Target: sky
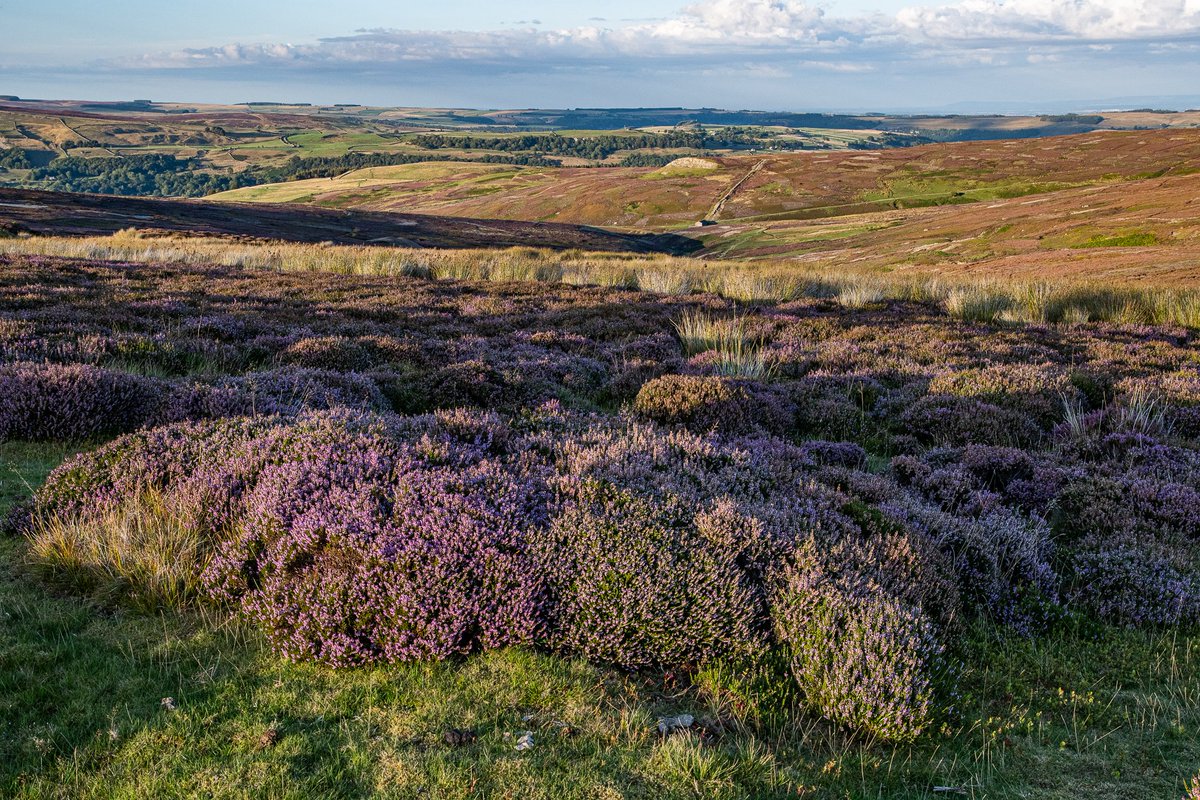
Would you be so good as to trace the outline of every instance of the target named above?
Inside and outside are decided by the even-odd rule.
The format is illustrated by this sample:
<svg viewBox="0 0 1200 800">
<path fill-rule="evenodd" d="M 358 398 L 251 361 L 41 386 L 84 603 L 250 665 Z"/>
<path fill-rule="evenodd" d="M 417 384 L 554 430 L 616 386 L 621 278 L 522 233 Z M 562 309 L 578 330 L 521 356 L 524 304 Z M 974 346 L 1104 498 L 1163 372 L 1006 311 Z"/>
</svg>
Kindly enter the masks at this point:
<svg viewBox="0 0 1200 800">
<path fill-rule="evenodd" d="M 299 2 L 295 0 L 59 0 L 54 3 L 0 0 L 0 94 L 47 98 L 205 102 L 275 101 L 476 108 L 679 106 L 774 110 L 1049 112 L 1151 105 L 1181 108 L 1200 106 L 1200 0 L 573 0 L 464 0 Z"/>
</svg>

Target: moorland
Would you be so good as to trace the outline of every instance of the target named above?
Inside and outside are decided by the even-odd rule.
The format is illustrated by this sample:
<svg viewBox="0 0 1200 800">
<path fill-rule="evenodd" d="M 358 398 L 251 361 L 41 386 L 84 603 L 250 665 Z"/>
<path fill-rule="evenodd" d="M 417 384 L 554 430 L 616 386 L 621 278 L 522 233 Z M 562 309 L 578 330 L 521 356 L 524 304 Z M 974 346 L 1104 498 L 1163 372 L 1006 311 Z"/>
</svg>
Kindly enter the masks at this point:
<svg viewBox="0 0 1200 800">
<path fill-rule="evenodd" d="M 660 165 L 596 167 L 431 163 L 378 166 L 380 196 L 360 203 L 336 175 L 326 197 L 290 180 L 201 201 L 71 196 L 9 188 L 0 195 L 0 553 L 0 794 L 22 797 L 785 797 L 1174 798 L 1200 790 L 1200 307 L 1193 200 L 1200 137 L 1184 128 L 784 154 L 710 153 Z M 629 202 L 638 183 L 704 186 L 677 219 L 645 215 L 602 228 L 610 180 Z M 231 110 L 64 107 L 62 113 L 187 118 Z M 451 197 L 492 169 L 508 174 L 497 194 Z M 406 124 L 447 127 L 461 112 L 408 112 Z M 269 113 L 357 119 L 364 113 L 295 107 Z M 541 200 L 575 210 L 548 216 Z"/>
</svg>

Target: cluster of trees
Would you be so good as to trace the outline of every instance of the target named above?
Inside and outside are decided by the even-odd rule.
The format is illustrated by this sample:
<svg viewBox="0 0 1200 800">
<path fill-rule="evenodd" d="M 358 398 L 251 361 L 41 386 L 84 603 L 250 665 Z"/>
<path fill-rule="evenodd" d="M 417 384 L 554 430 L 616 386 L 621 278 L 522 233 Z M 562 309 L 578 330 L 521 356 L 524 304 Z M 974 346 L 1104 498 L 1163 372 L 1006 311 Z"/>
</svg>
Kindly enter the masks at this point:
<svg viewBox="0 0 1200 800">
<path fill-rule="evenodd" d="M 25 151 L 20 148 L 13 148 L 9 149 L 0 149 L 0 169 L 30 169 L 33 165 L 29 160 Z"/>
<path fill-rule="evenodd" d="M 353 170 L 375 167 L 393 166 L 427 162 L 441 162 L 458 160 L 450 156 L 438 156 L 411 154 L 381 153 L 350 153 L 342 156 L 304 158 L 294 156 L 282 165 L 273 167 L 253 168 L 248 174 L 253 176 L 255 184 L 272 183 L 324 177 L 334 177 Z M 473 160 L 483 163 L 520 165 L 527 166 L 559 166 L 561 162 L 536 155 L 525 154 L 510 156 L 487 155 Z"/>
<path fill-rule="evenodd" d="M 243 187 L 311 178 L 332 177 L 357 169 L 435 161 L 454 161 L 450 156 L 375 153 L 354 153 L 335 157 L 313 158 L 294 157 L 282 165 L 271 167 L 253 167 L 238 174 L 207 171 L 204 163 L 198 159 L 179 159 L 167 154 L 153 154 L 92 158 L 73 156 L 59 158 L 42 167 L 35 168 L 21 149 L 0 151 L 0 168 L 30 169 L 29 182 L 46 189 L 58 191 L 143 196 L 199 197 Z M 481 162 L 538 166 L 558 166 L 561 162 L 527 154 L 510 156 L 488 155 L 475 159 Z"/>
<path fill-rule="evenodd" d="M 484 136 L 445 134 L 426 134 L 413 137 L 412 142 L 425 149 L 434 150 L 444 149 L 481 150 L 516 153 L 525 152 L 593 160 L 602 160 L 618 152 L 651 149 L 743 149 L 769 146 L 790 149 L 803 147 L 803 143 L 787 140 L 773 141 L 771 137 L 753 129 L 726 128 L 713 131 L 698 130 L 676 131 L 665 133 L 643 133 L 631 135 L 603 134 L 592 136 L 565 136 L 555 133 L 508 136 Z"/>
<path fill-rule="evenodd" d="M 863 139 L 850 142 L 847 148 L 858 150 L 868 150 L 901 148 L 933 143 L 939 140 L 935 137 L 911 134 L 885 132 L 880 134 L 867 137 Z"/>
<path fill-rule="evenodd" d="M 637 152 L 626 155 L 620 162 L 619 167 L 663 167 L 686 154 L 670 154 Z"/>
<path fill-rule="evenodd" d="M 87 158 L 73 156 L 60 158 L 31 172 L 29 178 L 44 188 L 59 191 L 113 194 L 131 196 L 201 196 L 253 184 L 240 175 L 210 173 L 202 171 L 203 164 L 194 159 L 178 159 L 170 155 L 146 154 L 121 157 Z"/>
</svg>

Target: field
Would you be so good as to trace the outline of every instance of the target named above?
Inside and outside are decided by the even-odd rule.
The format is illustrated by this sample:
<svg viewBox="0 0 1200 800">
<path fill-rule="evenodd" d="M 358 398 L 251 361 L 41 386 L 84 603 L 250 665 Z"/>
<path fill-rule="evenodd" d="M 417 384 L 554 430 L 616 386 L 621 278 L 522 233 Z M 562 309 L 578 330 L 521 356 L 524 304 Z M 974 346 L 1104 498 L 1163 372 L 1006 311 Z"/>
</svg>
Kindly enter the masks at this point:
<svg viewBox="0 0 1200 800">
<path fill-rule="evenodd" d="M 700 155 L 719 158 L 749 153 L 772 159 L 782 152 L 872 150 L 934 142 L 962 142 L 1017 138 L 1034 140 L 1071 134 L 1119 131 L 1186 131 L 1200 126 L 1200 112 L 1127 112 L 1049 117 L 836 115 L 717 111 L 710 109 L 471 111 L 467 110 L 374 108 L 353 105 L 319 106 L 254 102 L 231 106 L 139 102 L 103 102 L 0 99 L 0 186 L 129 195 L 202 196 L 222 191 L 307 178 L 333 178 L 361 168 L 452 162 L 503 164 L 543 169 L 659 167 L 676 158 Z M 551 204 L 535 218 L 558 218 L 596 224 L 634 224 L 637 219 L 663 217 L 653 225 L 679 223 L 689 216 L 651 203 L 638 214 L 610 205 L 618 194 L 591 208 L 566 211 Z M 778 198 L 785 209 L 793 207 L 796 199 Z M 575 183 L 582 175 L 551 176 Z M 362 203 L 361 197 L 337 202 Z M 690 199 L 700 203 L 704 191 Z"/>
<path fill-rule="evenodd" d="M 1189 130 L 1142 132 L 1110 132 L 1049 138 L 942 144 L 869 152 L 802 153 L 717 157 L 688 162 L 685 168 L 575 169 L 452 164 L 419 165 L 373 168 L 325 179 L 253 187 L 220 195 L 220 199 L 272 202 L 307 202 L 334 207 L 408 211 L 494 218 L 517 218 L 654 229 L 684 228 L 703 219 L 731 223 L 840 217 L 907 208 L 992 201 L 1082 187 L 1107 186 L 1166 175 L 1188 175 L 1200 170 L 1200 133 Z"/>
<path fill-rule="evenodd" d="M 1178 798 L 1200 769 L 1200 568 L 1195 549 L 1200 482 L 1200 369 L 1190 293 L 1066 284 L 1030 292 L 914 282 L 890 273 L 794 271 L 788 288 L 754 266 L 640 254 L 351 248 L 125 235 L 104 239 L 10 238 L 0 253 L 0 504 L 9 516 L 0 543 L 0 795 L 19 797 L 197 796 Z M 1085 253 L 1110 249 L 1089 237 L 1067 243 Z"/>
<path fill-rule="evenodd" d="M 282 206 L 267 208 L 198 201 L 169 201 L 153 198 L 126 198 L 21 190 L 0 189 L 0 237 L 31 236 L 96 236 L 140 229 L 161 234 L 177 233 L 258 241 L 263 240 L 339 244 L 373 244 L 379 247 L 435 248 L 506 247 L 526 246 L 559 249 L 586 249 L 633 253 L 684 252 L 699 249 L 699 243 L 670 235 L 631 235 L 582 226 L 363 212 L 349 213 L 302 207 Z"/>
</svg>

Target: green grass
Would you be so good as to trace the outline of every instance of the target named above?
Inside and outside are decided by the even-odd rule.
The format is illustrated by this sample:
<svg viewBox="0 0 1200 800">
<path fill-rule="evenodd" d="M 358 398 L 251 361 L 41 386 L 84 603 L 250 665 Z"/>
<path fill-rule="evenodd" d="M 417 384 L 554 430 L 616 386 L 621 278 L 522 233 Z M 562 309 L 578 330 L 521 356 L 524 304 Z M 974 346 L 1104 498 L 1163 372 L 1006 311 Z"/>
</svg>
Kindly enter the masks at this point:
<svg viewBox="0 0 1200 800">
<path fill-rule="evenodd" d="M 1081 627 L 1030 640 L 971 638 L 971 669 L 963 676 L 962 720 L 953 735 L 928 737 L 911 746 L 887 747 L 852 741 L 822 722 L 780 707 L 767 678 L 731 668 L 705 670 L 692 685 L 625 675 L 576 661 L 523 650 L 507 650 L 451 662 L 344 671 L 285 663 L 268 652 L 254 633 L 215 614 L 104 612 L 80 599 L 52 594 L 23 568 L 24 544 L 0 538 L 0 797 L 195 797 L 864 798 L 931 798 L 935 786 L 956 787 L 977 798 L 1177 798 L 1200 763 L 1200 632 L 1137 632 Z M 34 487 L 72 447 L 10 443 L 1 447 L 0 513 Z M 704 722 L 709 735 L 683 734 L 662 740 L 653 729 L 658 716 L 691 712 Z M 450 729 L 471 729 L 477 738 L 457 746 L 443 739 Z M 519 753 L 515 736 L 532 730 L 535 748 Z"/>
<path fill-rule="evenodd" d="M 1130 247 L 1136 247 L 1153 246 L 1159 243 L 1158 235 L 1151 232 L 1132 232 L 1134 233 L 1107 235 L 1097 235 L 1080 244 L 1076 245 L 1077 248 Z"/>
</svg>

